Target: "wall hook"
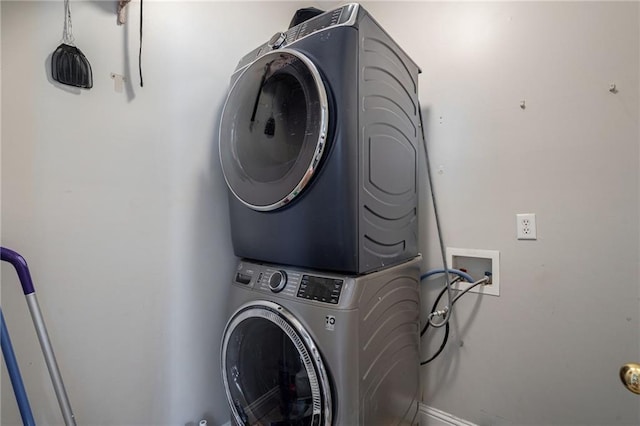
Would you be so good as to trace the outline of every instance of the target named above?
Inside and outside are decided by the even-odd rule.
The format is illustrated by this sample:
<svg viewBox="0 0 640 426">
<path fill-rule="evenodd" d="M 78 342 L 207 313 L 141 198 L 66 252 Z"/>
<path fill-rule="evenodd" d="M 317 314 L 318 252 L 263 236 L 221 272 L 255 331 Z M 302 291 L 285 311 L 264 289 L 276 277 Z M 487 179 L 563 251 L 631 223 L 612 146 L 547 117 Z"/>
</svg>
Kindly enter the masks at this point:
<svg viewBox="0 0 640 426">
<path fill-rule="evenodd" d="M 609 86 L 609 91 L 612 93 L 618 93 L 618 91 L 615 83 L 611 83 Z"/>
<path fill-rule="evenodd" d="M 114 91 L 118 93 L 122 93 L 124 84 L 127 80 L 123 75 L 117 74 L 112 72 L 111 74 L 110 72 L 110 76 L 114 81 Z"/>
<path fill-rule="evenodd" d="M 520 108 L 524 110 L 526 108 L 526 104 L 525 100 L 522 100 L 520 103 Z"/>
</svg>

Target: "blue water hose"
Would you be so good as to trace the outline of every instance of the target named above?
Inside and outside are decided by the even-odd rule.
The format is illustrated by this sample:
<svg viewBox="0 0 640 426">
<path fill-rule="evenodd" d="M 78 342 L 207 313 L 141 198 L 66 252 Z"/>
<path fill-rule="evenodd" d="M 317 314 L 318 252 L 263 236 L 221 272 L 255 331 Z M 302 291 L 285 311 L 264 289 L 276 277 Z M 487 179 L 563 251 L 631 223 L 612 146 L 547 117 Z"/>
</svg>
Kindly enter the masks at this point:
<svg viewBox="0 0 640 426">
<path fill-rule="evenodd" d="M 474 279 L 467 273 L 457 269 L 447 269 L 449 270 L 441 269 L 433 269 L 428 271 L 424 274 L 419 277 L 421 281 L 433 275 L 440 274 L 445 274 L 443 273 L 448 272 L 451 274 L 457 275 L 465 279 L 467 282 L 472 283 L 474 282 Z"/>
<path fill-rule="evenodd" d="M 7 368 L 23 423 L 26 426 L 35 426 L 35 423 L 26 392 L 22 379 L 19 368 L 4 319 L 1 308 L 0 309 L 0 343 L 3 355 Z"/>
</svg>

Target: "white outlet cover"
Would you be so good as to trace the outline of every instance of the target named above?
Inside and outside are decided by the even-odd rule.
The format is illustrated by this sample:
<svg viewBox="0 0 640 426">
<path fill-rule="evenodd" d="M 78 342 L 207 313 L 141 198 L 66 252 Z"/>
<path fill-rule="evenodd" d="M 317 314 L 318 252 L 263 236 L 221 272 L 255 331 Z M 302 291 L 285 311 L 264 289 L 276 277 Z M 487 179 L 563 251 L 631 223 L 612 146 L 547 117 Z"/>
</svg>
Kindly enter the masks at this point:
<svg viewBox="0 0 640 426">
<path fill-rule="evenodd" d="M 536 215 L 533 213 L 527 213 L 523 214 L 516 214 L 517 236 L 517 240 L 536 240 L 537 238 Z"/>
</svg>

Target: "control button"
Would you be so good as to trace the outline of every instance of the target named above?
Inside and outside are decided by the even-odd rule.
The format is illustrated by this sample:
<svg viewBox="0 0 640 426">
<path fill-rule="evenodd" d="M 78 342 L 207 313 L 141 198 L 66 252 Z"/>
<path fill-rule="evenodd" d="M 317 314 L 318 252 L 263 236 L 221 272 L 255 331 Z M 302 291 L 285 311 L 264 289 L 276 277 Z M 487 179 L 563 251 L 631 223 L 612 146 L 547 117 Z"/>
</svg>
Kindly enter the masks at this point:
<svg viewBox="0 0 640 426">
<path fill-rule="evenodd" d="M 282 46 L 286 40 L 286 34 L 282 32 L 277 32 L 279 33 L 274 34 L 268 42 L 267 44 L 273 49 L 277 49 L 281 47 L 283 47 Z"/>
<path fill-rule="evenodd" d="M 282 291 L 285 287 L 287 282 L 287 276 L 285 271 L 281 270 L 274 272 L 271 276 L 269 280 L 269 285 L 270 289 L 274 292 L 278 292 Z"/>
<path fill-rule="evenodd" d="M 236 275 L 235 280 L 236 282 L 244 284 L 249 284 L 251 280 L 251 275 L 246 274 L 239 272 Z"/>
</svg>

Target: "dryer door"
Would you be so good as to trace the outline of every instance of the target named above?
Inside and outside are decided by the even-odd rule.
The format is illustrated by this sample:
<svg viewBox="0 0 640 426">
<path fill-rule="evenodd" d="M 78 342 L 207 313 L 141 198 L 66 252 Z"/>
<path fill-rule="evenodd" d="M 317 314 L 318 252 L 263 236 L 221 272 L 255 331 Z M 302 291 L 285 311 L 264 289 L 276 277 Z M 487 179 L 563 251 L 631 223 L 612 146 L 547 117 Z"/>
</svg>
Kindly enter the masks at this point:
<svg viewBox="0 0 640 426">
<path fill-rule="evenodd" d="M 327 137 L 328 121 L 328 108 L 326 91 L 317 68 L 305 55 L 290 49 L 281 49 L 270 52 L 259 58 L 244 69 L 231 88 L 224 106 L 220 126 L 219 145 L 220 157 L 224 175 L 231 192 L 243 203 L 254 210 L 263 211 L 274 210 L 287 204 L 303 191 L 316 170 L 324 150 Z"/>
<path fill-rule="evenodd" d="M 332 419 L 331 393 L 327 373 L 316 345 L 301 324 L 283 306 L 267 301 L 257 301 L 242 306 L 229 321 L 224 333 L 221 357 L 224 386 L 236 425 L 331 425 Z"/>
</svg>

